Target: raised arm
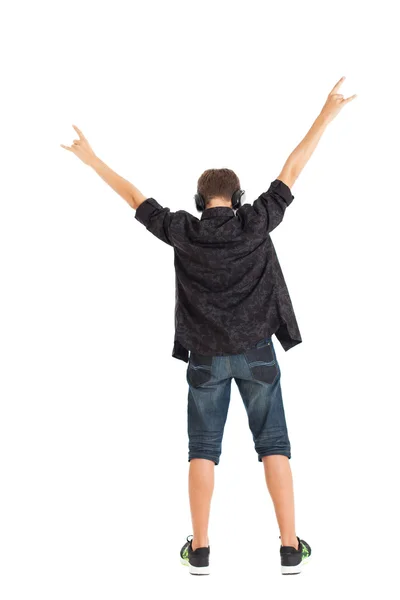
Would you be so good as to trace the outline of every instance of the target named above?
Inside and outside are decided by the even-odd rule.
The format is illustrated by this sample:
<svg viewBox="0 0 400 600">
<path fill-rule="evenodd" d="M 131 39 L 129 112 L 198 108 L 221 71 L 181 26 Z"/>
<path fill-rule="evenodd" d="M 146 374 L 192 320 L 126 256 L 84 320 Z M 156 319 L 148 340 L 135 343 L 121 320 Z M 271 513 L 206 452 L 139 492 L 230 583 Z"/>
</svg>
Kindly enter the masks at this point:
<svg viewBox="0 0 400 600">
<path fill-rule="evenodd" d="M 116 173 L 100 159 L 95 154 L 88 141 L 78 127 L 73 124 L 74 130 L 78 133 L 79 139 L 74 140 L 73 145 L 69 147 L 62 144 L 59 145 L 67 150 L 72 152 L 83 162 L 94 169 L 97 174 L 133 208 L 136 209 L 146 198 L 134 185 Z"/>
<path fill-rule="evenodd" d="M 356 94 L 346 99 L 343 98 L 343 95 L 338 93 L 340 86 L 346 77 L 343 76 L 335 85 L 330 92 L 324 105 L 320 113 L 304 138 L 289 156 L 277 178 L 291 188 L 311 156 L 327 126 L 335 117 L 344 106 L 356 97 Z"/>
</svg>

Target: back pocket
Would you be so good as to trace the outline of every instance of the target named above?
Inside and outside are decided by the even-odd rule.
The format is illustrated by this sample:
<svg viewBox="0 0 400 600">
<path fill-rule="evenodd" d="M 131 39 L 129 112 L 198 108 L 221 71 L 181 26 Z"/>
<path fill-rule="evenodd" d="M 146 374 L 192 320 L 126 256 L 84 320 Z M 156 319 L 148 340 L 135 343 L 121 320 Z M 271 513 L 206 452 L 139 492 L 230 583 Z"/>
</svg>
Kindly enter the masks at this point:
<svg viewBox="0 0 400 600">
<path fill-rule="evenodd" d="M 279 367 L 273 346 L 272 340 L 270 340 L 265 342 L 265 344 L 259 346 L 248 350 L 244 353 L 253 378 L 260 381 L 270 384 L 274 382 L 279 372 Z"/>
<path fill-rule="evenodd" d="M 196 387 L 203 385 L 209 381 L 212 376 L 212 372 L 213 356 L 202 355 L 194 352 L 190 352 L 189 361 L 187 371 L 187 381 L 191 386 Z"/>
</svg>

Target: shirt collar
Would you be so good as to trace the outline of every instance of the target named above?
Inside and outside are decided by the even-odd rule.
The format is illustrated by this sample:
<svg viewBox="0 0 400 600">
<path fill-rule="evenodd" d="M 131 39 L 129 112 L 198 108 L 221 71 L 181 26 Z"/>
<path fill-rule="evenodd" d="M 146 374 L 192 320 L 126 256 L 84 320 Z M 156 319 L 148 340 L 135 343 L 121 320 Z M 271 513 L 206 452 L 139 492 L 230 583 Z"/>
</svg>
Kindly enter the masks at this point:
<svg viewBox="0 0 400 600">
<path fill-rule="evenodd" d="M 229 207 L 221 206 L 215 206 L 217 207 L 213 207 L 207 208 L 203 211 L 201 216 L 201 220 L 215 217 L 224 216 L 234 216 L 234 212 L 233 208 Z"/>
</svg>

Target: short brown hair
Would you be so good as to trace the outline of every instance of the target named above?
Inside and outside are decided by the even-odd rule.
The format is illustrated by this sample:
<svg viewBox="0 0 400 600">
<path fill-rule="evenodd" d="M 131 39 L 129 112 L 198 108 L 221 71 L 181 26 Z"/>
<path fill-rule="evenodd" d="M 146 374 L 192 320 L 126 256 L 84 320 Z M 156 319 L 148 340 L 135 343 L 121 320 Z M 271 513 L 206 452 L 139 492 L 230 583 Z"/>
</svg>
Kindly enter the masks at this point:
<svg viewBox="0 0 400 600">
<path fill-rule="evenodd" d="M 231 170 L 227 168 L 222 168 L 218 169 L 209 169 L 203 172 L 201 176 L 199 177 L 197 185 L 197 190 L 204 198 L 206 204 L 212 199 L 216 197 L 222 197 L 229 201 L 231 201 L 233 193 L 240 188 L 240 182 L 238 176 Z"/>
</svg>

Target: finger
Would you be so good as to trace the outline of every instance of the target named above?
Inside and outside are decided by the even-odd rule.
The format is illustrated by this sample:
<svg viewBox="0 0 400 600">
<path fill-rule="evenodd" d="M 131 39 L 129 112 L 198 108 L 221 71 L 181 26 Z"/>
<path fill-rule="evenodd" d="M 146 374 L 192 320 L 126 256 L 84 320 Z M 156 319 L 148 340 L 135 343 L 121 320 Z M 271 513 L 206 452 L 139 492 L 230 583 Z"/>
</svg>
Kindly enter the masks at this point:
<svg viewBox="0 0 400 600">
<path fill-rule="evenodd" d="M 354 94 L 354 95 L 342 101 L 342 103 L 346 104 L 352 100 L 358 95 L 356 94 Z"/>
<path fill-rule="evenodd" d="M 335 85 L 332 89 L 330 93 L 331 94 L 332 94 L 336 93 L 343 81 L 344 81 L 345 77 L 344 75 Z"/>
<path fill-rule="evenodd" d="M 81 131 L 77 126 L 73 125 L 74 130 L 75 129 L 79 136 L 81 140 L 84 140 L 85 138 L 84 134 Z"/>
<path fill-rule="evenodd" d="M 67 150 L 72 151 L 71 148 L 66 146 L 62 144 L 59 145 Z"/>
</svg>

